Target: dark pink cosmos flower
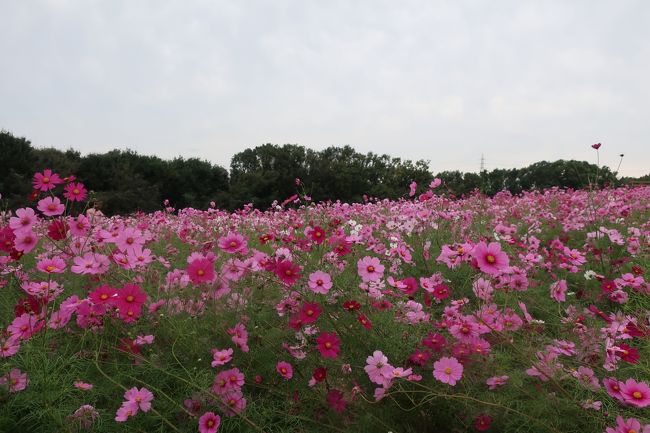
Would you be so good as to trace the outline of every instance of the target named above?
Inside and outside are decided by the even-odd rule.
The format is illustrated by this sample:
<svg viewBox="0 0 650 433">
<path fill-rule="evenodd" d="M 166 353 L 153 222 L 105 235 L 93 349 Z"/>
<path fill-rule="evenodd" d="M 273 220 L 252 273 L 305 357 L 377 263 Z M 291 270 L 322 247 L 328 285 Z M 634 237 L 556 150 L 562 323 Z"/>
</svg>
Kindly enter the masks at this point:
<svg viewBox="0 0 650 433">
<path fill-rule="evenodd" d="M 280 279 L 285 285 L 292 286 L 300 277 L 301 267 L 295 264 L 288 260 L 282 260 L 276 264 L 274 272 Z"/>
<path fill-rule="evenodd" d="M 472 255 L 475 260 L 478 267 L 481 271 L 491 275 L 498 275 L 509 266 L 509 259 L 505 252 L 502 251 L 499 243 L 493 242 L 487 244 L 482 241 L 476 245 L 472 251 Z"/>
<path fill-rule="evenodd" d="M 316 339 L 318 349 L 321 355 L 325 358 L 330 358 L 334 359 L 337 358 L 340 351 L 340 341 L 337 335 L 333 333 L 322 332 Z"/>
<path fill-rule="evenodd" d="M 279 361 L 276 366 L 276 370 L 284 379 L 289 380 L 293 377 L 293 370 L 292 365 L 284 361 Z"/>
<path fill-rule="evenodd" d="M 326 400 L 329 406 L 335 411 L 339 413 L 344 412 L 347 406 L 347 403 L 344 398 L 342 392 L 336 389 L 331 389 L 326 396 Z"/>
<path fill-rule="evenodd" d="M 592 144 L 591 147 L 596 150 L 597 150 L 603 145 L 600 143 L 594 143 L 596 144 Z"/>
<path fill-rule="evenodd" d="M 87 191 L 85 187 L 82 183 L 70 183 L 65 186 L 64 190 L 64 194 L 63 194 L 65 198 L 71 201 L 77 201 L 79 202 L 84 200 L 87 195 Z"/>
<path fill-rule="evenodd" d="M 306 230 L 306 234 L 314 243 L 319 244 L 319 245 L 325 241 L 326 235 L 325 231 L 322 227 L 318 226 L 313 226 L 315 227 L 308 227 Z"/>
<path fill-rule="evenodd" d="M 45 169 L 42 173 L 38 172 L 35 174 L 32 182 L 35 190 L 45 192 L 54 189 L 58 185 L 63 183 L 63 181 L 58 174 L 54 173 L 49 169 Z"/>
<path fill-rule="evenodd" d="M 215 276 L 214 266 L 212 262 L 206 258 L 200 258 L 194 260 L 190 262 L 187 268 L 187 273 L 192 283 L 196 284 L 200 284 L 206 282 L 210 282 L 214 280 Z"/>
<path fill-rule="evenodd" d="M 215 433 L 218 431 L 221 421 L 220 416 L 212 412 L 205 412 L 199 419 L 199 433 Z"/>
<path fill-rule="evenodd" d="M 480 414 L 475 418 L 474 423 L 474 428 L 478 431 L 485 431 L 489 429 L 490 429 L 491 425 L 492 419 L 488 414 Z"/>
<path fill-rule="evenodd" d="M 318 318 L 322 311 L 322 309 L 318 303 L 305 302 L 302 307 L 299 313 L 299 319 L 302 324 L 308 324 L 316 322 Z"/>
</svg>

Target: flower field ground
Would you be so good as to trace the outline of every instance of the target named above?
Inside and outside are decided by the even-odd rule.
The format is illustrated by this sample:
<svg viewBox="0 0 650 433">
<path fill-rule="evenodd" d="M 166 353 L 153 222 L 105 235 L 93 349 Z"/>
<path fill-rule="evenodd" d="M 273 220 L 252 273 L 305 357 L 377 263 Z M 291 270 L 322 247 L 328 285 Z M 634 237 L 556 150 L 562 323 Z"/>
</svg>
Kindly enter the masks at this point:
<svg viewBox="0 0 650 433">
<path fill-rule="evenodd" d="M 646 433 L 650 431 L 650 286 L 648 282 L 650 234 L 650 187 L 573 191 L 554 189 L 514 196 L 508 193 L 452 200 L 436 192 L 439 182 L 412 190 L 401 201 L 373 200 L 361 204 L 312 203 L 302 194 L 266 212 L 247 208 L 231 214 L 211 206 L 208 210 L 167 208 L 154 213 L 107 217 L 87 206 L 87 190 L 80 181 L 45 170 L 34 175 L 34 206 L 7 210 L 0 220 L 0 432 L 396 432 L 581 432 Z"/>
</svg>

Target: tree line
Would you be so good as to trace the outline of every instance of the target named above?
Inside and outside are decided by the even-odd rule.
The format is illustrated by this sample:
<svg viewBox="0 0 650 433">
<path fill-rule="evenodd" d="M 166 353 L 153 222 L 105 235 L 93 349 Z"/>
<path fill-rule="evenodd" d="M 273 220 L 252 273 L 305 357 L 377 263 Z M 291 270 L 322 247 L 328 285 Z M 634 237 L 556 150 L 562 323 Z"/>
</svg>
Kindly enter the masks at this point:
<svg viewBox="0 0 650 433">
<path fill-rule="evenodd" d="M 235 210 L 249 203 L 264 210 L 276 200 L 281 202 L 300 191 L 316 201 L 336 200 L 355 202 L 374 197 L 395 199 L 406 196 L 410 182 L 417 182 L 422 192 L 435 176 L 444 181 L 440 192 L 458 197 L 478 191 L 491 196 L 505 189 L 515 193 L 536 188 L 541 189 L 555 186 L 576 189 L 597 184 L 601 186 L 620 182 L 610 169 L 581 161 L 542 161 L 520 169 L 498 169 L 476 173 L 445 171 L 434 175 L 430 171 L 428 162 L 423 160 L 413 161 L 372 153 L 359 153 L 349 146 L 331 147 L 318 151 L 292 144 L 279 145 L 266 144 L 237 153 L 231 160 L 230 170 L 198 158 L 164 160 L 158 157 L 141 155 L 131 150 L 114 150 L 104 153 L 94 153 L 83 156 L 76 150 L 63 151 L 52 148 L 35 149 L 28 140 L 5 131 L 0 131 L 0 193 L 10 209 L 27 205 L 31 191 L 31 179 L 34 172 L 49 168 L 64 176 L 73 174 L 91 190 L 97 206 L 106 214 L 129 213 L 136 211 L 150 212 L 161 208 L 165 200 L 178 209 L 186 207 L 205 208 L 214 200 L 219 208 Z"/>
</svg>

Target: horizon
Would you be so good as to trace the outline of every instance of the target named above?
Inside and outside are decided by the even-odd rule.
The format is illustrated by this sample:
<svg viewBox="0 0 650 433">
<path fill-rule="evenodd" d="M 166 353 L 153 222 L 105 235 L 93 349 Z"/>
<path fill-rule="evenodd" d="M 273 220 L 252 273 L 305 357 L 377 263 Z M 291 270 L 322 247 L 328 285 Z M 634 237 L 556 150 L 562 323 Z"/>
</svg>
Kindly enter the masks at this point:
<svg viewBox="0 0 650 433">
<path fill-rule="evenodd" d="M 164 159 L 199 158 L 229 169 L 233 154 L 267 143 L 295 143 L 314 150 L 349 145 L 361 153 L 386 154 L 406 160 L 427 160 L 433 173 L 449 170 L 478 173 L 484 155 L 486 170 L 520 168 L 539 161 L 574 160 L 597 163 L 591 144 L 601 141 L 600 163 L 614 170 L 625 153 L 619 175 L 638 178 L 650 172 L 650 87 L 646 77 L 650 75 L 650 3 L 639 0 L 560 2 L 508 1 L 493 3 L 412 0 L 398 6 L 365 0 L 357 3 L 253 2 L 116 2 L 93 4 L 76 0 L 44 0 L 3 4 L 3 24 L 0 28 L 0 47 L 8 60 L 0 72 L 0 127 L 29 140 L 35 148 L 75 149 L 83 154 L 129 149 Z"/>
</svg>

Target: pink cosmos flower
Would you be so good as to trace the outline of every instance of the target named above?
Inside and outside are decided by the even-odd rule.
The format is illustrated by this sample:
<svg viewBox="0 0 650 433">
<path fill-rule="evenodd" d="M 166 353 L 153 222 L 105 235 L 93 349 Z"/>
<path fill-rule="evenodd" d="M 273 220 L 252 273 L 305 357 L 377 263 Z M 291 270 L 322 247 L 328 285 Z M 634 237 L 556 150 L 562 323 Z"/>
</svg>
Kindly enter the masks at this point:
<svg viewBox="0 0 650 433">
<path fill-rule="evenodd" d="M 249 347 L 247 343 L 248 341 L 248 335 L 247 331 L 245 327 L 242 323 L 236 323 L 235 327 L 227 329 L 227 333 L 232 336 L 231 340 L 239 347 L 241 351 L 245 353 L 249 351 Z"/>
<path fill-rule="evenodd" d="M 13 393 L 25 390 L 29 381 L 26 373 L 22 373 L 21 370 L 14 368 L 8 373 L 1 377 L 0 378 L 0 386 L 8 386 L 8 390 Z"/>
<path fill-rule="evenodd" d="M 58 174 L 54 173 L 50 169 L 46 169 L 41 173 L 39 172 L 35 174 L 32 182 L 35 190 L 45 192 L 53 189 L 59 184 L 63 183 L 63 181 Z"/>
<path fill-rule="evenodd" d="M 550 294 L 551 298 L 552 298 L 558 302 L 566 302 L 566 293 L 568 288 L 565 280 L 559 280 L 551 285 L 550 290 Z"/>
<path fill-rule="evenodd" d="M 228 349 L 222 350 L 212 349 L 213 360 L 210 365 L 213 367 L 224 365 L 231 361 L 233 353 L 233 349 L 229 348 Z"/>
<path fill-rule="evenodd" d="M 347 403 L 343 396 L 342 392 L 336 389 L 332 389 L 327 393 L 326 400 L 328 404 L 335 412 L 340 413 L 344 412 L 347 406 Z"/>
<path fill-rule="evenodd" d="M 499 386 L 506 384 L 509 378 L 509 376 L 505 375 L 501 375 L 503 376 L 495 376 L 491 377 L 486 380 L 486 384 L 488 385 L 490 390 L 494 390 Z"/>
<path fill-rule="evenodd" d="M 325 241 L 326 235 L 325 231 L 322 227 L 318 226 L 314 226 L 316 227 L 308 227 L 305 231 L 306 236 L 307 236 L 315 243 L 319 245 L 323 243 Z"/>
<path fill-rule="evenodd" d="M 605 433 L 650 433 L 650 424 L 642 426 L 638 420 L 634 418 L 630 418 L 626 420 L 621 417 L 622 416 L 617 416 L 616 421 L 616 428 L 607 427 Z"/>
<path fill-rule="evenodd" d="M 220 416 L 212 412 L 205 412 L 199 419 L 199 433 L 215 433 L 218 431 L 221 421 Z"/>
<path fill-rule="evenodd" d="M 293 376 L 293 370 L 292 365 L 288 363 L 283 361 L 279 361 L 276 366 L 276 370 L 281 376 L 287 380 L 290 380 Z"/>
<path fill-rule="evenodd" d="M 141 336 L 143 335 L 138 335 L 134 341 L 134 345 L 139 346 L 149 345 L 153 344 L 153 342 L 155 338 L 153 335 L 147 335 Z"/>
<path fill-rule="evenodd" d="M 383 275 L 385 267 L 381 264 L 379 259 L 375 257 L 366 256 L 358 261 L 357 265 L 358 275 L 362 278 L 363 282 L 367 282 L 376 281 L 380 280 Z"/>
<path fill-rule="evenodd" d="M 505 252 L 501 251 L 501 245 L 497 242 L 486 243 L 481 240 L 473 249 L 471 254 L 476 261 L 477 266 L 481 271 L 491 275 L 498 275 L 509 266 L 509 259 Z"/>
<path fill-rule="evenodd" d="M 143 246 L 145 243 L 145 239 L 141 231 L 137 229 L 129 227 L 121 231 L 115 240 L 115 243 L 120 250 L 120 251 L 125 252 L 137 246 Z"/>
<path fill-rule="evenodd" d="M 383 386 L 389 380 L 391 375 L 394 370 L 394 367 L 388 363 L 388 359 L 380 350 L 374 351 L 372 356 L 368 356 L 366 360 L 367 365 L 363 368 L 372 382 Z"/>
<path fill-rule="evenodd" d="M 212 391 L 216 394 L 221 395 L 228 393 L 229 391 L 241 388 L 244 384 L 245 377 L 238 368 L 231 368 L 233 369 L 226 370 L 219 372 L 216 376 L 212 387 Z"/>
<path fill-rule="evenodd" d="M 332 333 L 322 332 L 316 339 L 318 349 L 322 357 L 326 358 L 330 358 L 334 359 L 337 358 L 340 351 L 340 341 L 336 333 Z"/>
<path fill-rule="evenodd" d="M 115 420 L 117 422 L 125 422 L 128 418 L 137 414 L 138 410 L 138 406 L 130 402 L 123 402 L 119 409 L 117 410 Z"/>
<path fill-rule="evenodd" d="M 321 271 L 317 271 L 310 274 L 308 284 L 309 288 L 315 293 L 322 294 L 327 294 L 332 287 L 332 283 L 330 275 Z"/>
<path fill-rule="evenodd" d="M 65 207 L 61 202 L 58 197 L 45 197 L 38 202 L 37 209 L 47 216 L 55 216 L 63 214 Z"/>
<path fill-rule="evenodd" d="M 219 248 L 226 252 L 233 254 L 237 253 L 246 254 L 248 253 L 247 241 L 245 237 L 238 233 L 230 232 L 225 236 L 221 237 L 218 241 Z"/>
<path fill-rule="evenodd" d="M 17 353 L 20 348 L 20 337 L 17 335 L 8 334 L 10 335 L 4 335 L 0 332 L 0 358 L 10 357 Z"/>
<path fill-rule="evenodd" d="M 28 339 L 36 332 L 42 327 L 43 323 L 39 321 L 37 317 L 28 313 L 23 313 L 23 314 L 15 318 L 12 322 L 7 328 L 10 334 L 18 337 L 24 340 Z"/>
<path fill-rule="evenodd" d="M 93 387 L 93 385 L 89 383 L 87 383 L 80 381 L 75 381 L 73 385 L 74 385 L 75 388 L 85 391 L 91 390 Z"/>
<path fill-rule="evenodd" d="M 53 273 L 59 274 L 64 272 L 66 267 L 65 263 L 60 257 L 55 257 L 50 259 L 45 259 L 38 262 L 37 267 L 41 271 L 50 274 L 55 274 Z"/>
<path fill-rule="evenodd" d="M 624 397 L 621 393 L 621 382 L 614 378 L 609 377 L 603 379 L 603 384 L 607 392 L 610 396 L 615 398 L 620 401 L 624 401 Z"/>
<path fill-rule="evenodd" d="M 417 184 L 414 180 L 409 186 L 409 196 L 412 197 L 415 195 L 417 188 Z"/>
<path fill-rule="evenodd" d="M 126 284 L 122 289 L 117 292 L 117 296 L 113 301 L 114 305 L 119 309 L 120 317 L 125 323 L 131 323 L 136 321 L 140 317 L 142 305 L 146 302 L 147 296 L 138 285 L 130 284 Z"/>
<path fill-rule="evenodd" d="M 620 383 L 621 394 L 625 403 L 638 408 L 644 408 L 650 405 L 650 388 L 645 382 L 638 382 L 631 378 L 623 382 Z"/>
<path fill-rule="evenodd" d="M 108 285 L 102 285 L 89 294 L 88 298 L 95 304 L 108 304 L 112 303 L 117 294 L 117 289 L 109 287 Z"/>
<path fill-rule="evenodd" d="M 64 190 L 64 194 L 63 194 L 65 198 L 71 201 L 83 201 L 86 197 L 87 193 L 86 189 L 82 183 L 70 183 L 65 186 Z"/>
<path fill-rule="evenodd" d="M 191 281 L 195 284 L 200 284 L 204 282 L 210 282 L 214 280 L 215 276 L 214 266 L 211 261 L 205 258 L 201 258 L 193 260 L 188 266 L 187 273 Z"/>
<path fill-rule="evenodd" d="M 151 408 L 151 402 L 155 396 L 150 391 L 143 387 L 139 389 L 134 387 L 125 392 L 124 397 L 126 399 L 126 403 L 130 403 L 144 412 L 148 412 Z"/>
<path fill-rule="evenodd" d="M 442 382 L 453 386 L 461 379 L 463 371 L 463 366 L 455 357 L 444 357 L 434 363 L 434 370 L 433 374 L 435 379 Z"/>
<path fill-rule="evenodd" d="M 35 212 L 32 208 L 23 208 L 16 210 L 16 216 L 9 219 L 9 227 L 16 233 L 30 231 L 38 219 Z"/>
</svg>

